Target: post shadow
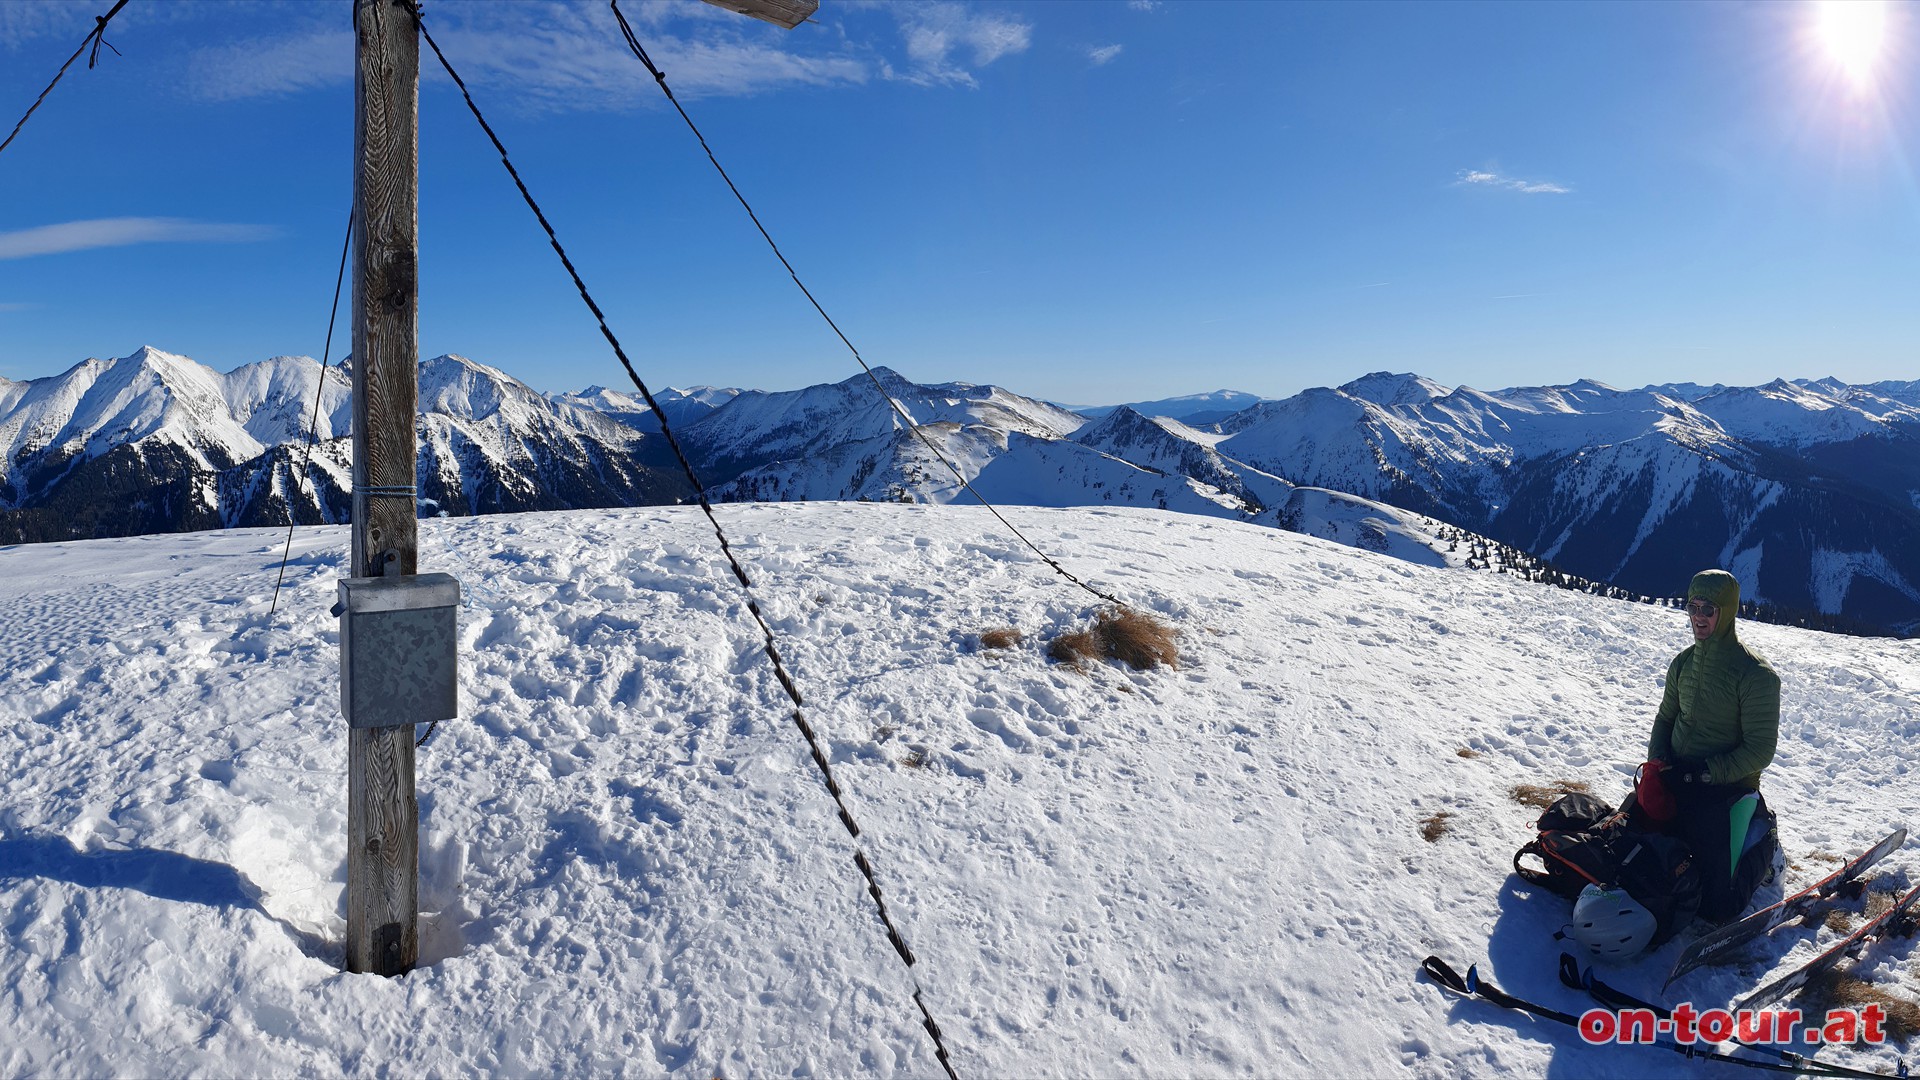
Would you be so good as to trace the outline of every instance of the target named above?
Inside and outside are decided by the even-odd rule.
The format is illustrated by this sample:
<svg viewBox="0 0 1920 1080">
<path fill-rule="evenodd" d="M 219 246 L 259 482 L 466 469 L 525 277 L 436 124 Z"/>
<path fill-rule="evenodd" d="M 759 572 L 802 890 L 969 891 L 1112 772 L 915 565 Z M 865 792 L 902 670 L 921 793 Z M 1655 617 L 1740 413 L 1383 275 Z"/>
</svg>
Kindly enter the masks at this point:
<svg viewBox="0 0 1920 1080">
<path fill-rule="evenodd" d="M 64 837 L 42 833 L 0 838 L 0 881 L 42 878 L 67 882 L 86 888 L 121 888 L 141 892 L 160 900 L 258 912 L 283 928 L 307 956 L 330 961 L 340 952 L 338 946 L 319 935 L 298 928 L 267 911 L 261 904 L 262 891 L 236 868 L 220 863 L 155 849 L 133 848 L 83 853 Z"/>
</svg>

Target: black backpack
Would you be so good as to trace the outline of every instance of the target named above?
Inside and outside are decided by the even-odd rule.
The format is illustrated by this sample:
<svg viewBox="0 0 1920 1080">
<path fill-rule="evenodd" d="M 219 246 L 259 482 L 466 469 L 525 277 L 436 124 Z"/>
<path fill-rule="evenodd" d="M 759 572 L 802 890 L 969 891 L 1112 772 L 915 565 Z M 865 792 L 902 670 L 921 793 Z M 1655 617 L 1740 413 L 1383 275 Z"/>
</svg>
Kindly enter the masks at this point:
<svg viewBox="0 0 1920 1080">
<path fill-rule="evenodd" d="M 1587 794 L 1569 794 L 1554 802 L 1537 822 L 1538 836 L 1515 852 L 1513 867 L 1522 880 L 1572 899 L 1589 884 L 1621 887 L 1654 916 L 1658 930 L 1648 947 L 1658 946 L 1691 921 L 1700 907 L 1702 883 L 1687 845 L 1678 838 L 1632 828 L 1630 816 Z M 1521 862 L 1527 855 L 1537 858 L 1542 865 L 1537 869 Z"/>
</svg>

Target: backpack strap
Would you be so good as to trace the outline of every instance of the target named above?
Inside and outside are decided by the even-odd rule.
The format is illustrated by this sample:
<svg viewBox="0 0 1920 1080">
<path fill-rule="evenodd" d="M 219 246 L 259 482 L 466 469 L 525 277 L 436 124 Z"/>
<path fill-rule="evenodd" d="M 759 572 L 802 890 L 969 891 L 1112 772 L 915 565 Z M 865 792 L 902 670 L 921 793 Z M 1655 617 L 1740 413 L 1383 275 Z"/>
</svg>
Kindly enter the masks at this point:
<svg viewBox="0 0 1920 1080">
<path fill-rule="evenodd" d="M 1548 884 L 1549 876 L 1547 872 L 1522 865 L 1521 858 L 1530 854 L 1539 858 L 1544 866 L 1546 857 L 1540 842 L 1536 839 L 1527 843 L 1517 850 L 1512 861 L 1513 870 L 1522 880 L 1534 885 L 1544 886 Z"/>
</svg>

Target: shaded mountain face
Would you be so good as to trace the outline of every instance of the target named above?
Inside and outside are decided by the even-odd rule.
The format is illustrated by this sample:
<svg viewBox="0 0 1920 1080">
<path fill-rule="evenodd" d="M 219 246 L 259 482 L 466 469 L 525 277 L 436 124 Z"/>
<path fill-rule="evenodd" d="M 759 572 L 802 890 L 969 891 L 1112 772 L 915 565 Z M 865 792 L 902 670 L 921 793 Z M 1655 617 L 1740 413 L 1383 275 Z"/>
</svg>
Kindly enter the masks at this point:
<svg viewBox="0 0 1920 1080">
<path fill-rule="evenodd" d="M 1851 618 L 1903 633 L 1920 625 L 1920 407 L 1901 400 L 1909 384 L 1851 387 L 1833 380 L 1770 383 L 1759 387 L 1701 387 L 1687 384 L 1622 391 L 1595 382 L 1486 392 L 1462 388 L 1423 399 L 1375 375 L 1337 389 L 1317 388 L 1280 402 L 1258 405 L 1223 422 L 1219 452 L 1299 483 L 1336 488 L 1429 513 L 1548 559 L 1574 573 L 1652 595 L 1675 595 L 1701 567 L 1723 566 L 1740 577 L 1748 599 Z"/>
<path fill-rule="evenodd" d="M 278 357 L 221 375 L 183 357 L 147 347 L 125 358 L 86 361 L 58 376 L 0 387 L 0 446 L 7 453 L 0 481 L 0 544 L 250 525 L 347 520 L 351 482 L 350 375 L 303 357 Z M 503 373 L 458 356 L 442 356 L 421 364 L 418 471 L 423 513 L 469 514 L 516 510 L 583 508 L 673 501 L 687 493 L 677 474 L 656 467 L 647 436 L 604 415 L 553 402 Z M 310 424 L 317 438 L 310 462 L 304 448 Z"/>
</svg>

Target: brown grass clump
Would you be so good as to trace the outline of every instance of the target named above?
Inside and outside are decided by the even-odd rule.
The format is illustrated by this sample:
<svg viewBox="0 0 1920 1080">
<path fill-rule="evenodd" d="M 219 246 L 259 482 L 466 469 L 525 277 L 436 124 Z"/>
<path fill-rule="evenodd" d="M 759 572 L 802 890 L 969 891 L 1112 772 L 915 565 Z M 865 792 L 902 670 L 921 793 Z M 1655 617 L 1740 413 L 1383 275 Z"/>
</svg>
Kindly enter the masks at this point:
<svg viewBox="0 0 1920 1080">
<path fill-rule="evenodd" d="M 1091 630 L 1063 633 L 1048 645 L 1048 657 L 1075 670 L 1084 670 L 1086 662 L 1099 656 L 1099 645 L 1095 635 Z"/>
<path fill-rule="evenodd" d="M 1024 639 L 1022 631 L 1015 627 L 1003 627 L 990 630 L 981 634 L 979 639 L 981 648 L 995 650 L 1012 648 L 1021 644 Z"/>
<path fill-rule="evenodd" d="M 1472 749 L 1463 747 L 1456 751 L 1457 756 L 1466 759 L 1473 759 L 1481 756 L 1479 752 Z"/>
<path fill-rule="evenodd" d="M 930 761 L 925 748 L 915 747 L 910 749 L 906 756 L 902 760 L 902 764 L 910 768 L 918 769 L 926 767 Z"/>
<path fill-rule="evenodd" d="M 1893 907 L 1898 898 L 1897 892 L 1892 891 L 1867 891 L 1864 896 L 1865 902 L 1865 917 L 1869 920 L 1876 918 L 1884 914 Z M 1879 883 L 1880 879 L 1876 879 L 1875 884 Z M 1882 879 L 1888 875 L 1881 875 Z"/>
<path fill-rule="evenodd" d="M 1904 1043 L 1920 1032 L 1920 1004 L 1892 995 L 1869 982 L 1841 973 L 1829 972 L 1815 983 L 1815 995 L 1825 1008 L 1861 1009 L 1870 1005 L 1878 1005 L 1885 1012 L 1884 1030 L 1891 1041 Z"/>
<path fill-rule="evenodd" d="M 1563 795 L 1577 793 L 1587 794 L 1591 791 L 1585 782 L 1564 780 L 1549 785 L 1519 784 L 1510 789 L 1510 796 L 1517 802 L 1543 811 Z"/>
<path fill-rule="evenodd" d="M 1449 831 L 1452 814 L 1446 811 L 1441 811 L 1435 813 L 1422 821 L 1421 832 L 1423 839 L 1430 843 L 1435 842 Z"/>
<path fill-rule="evenodd" d="M 1899 885 L 1890 874 L 1880 873 L 1868 882 L 1853 882 L 1853 888 L 1861 890 L 1859 894 L 1863 900 L 1863 912 L 1858 916 L 1844 908 L 1831 909 L 1821 921 L 1829 929 L 1841 933 L 1848 933 L 1863 919 L 1869 921 L 1885 913 L 1897 902 Z M 1811 924 L 1816 921 L 1812 915 L 1806 921 Z M 1844 889 L 1841 896 L 1850 895 Z"/>
<path fill-rule="evenodd" d="M 1103 658 L 1116 660 L 1138 670 L 1151 670 L 1160 666 L 1178 667 L 1178 652 L 1175 644 L 1176 630 L 1151 616 L 1126 608 L 1104 610 L 1097 615 L 1091 629 L 1061 634 L 1047 647 L 1050 658 L 1082 671 L 1087 661 Z"/>
</svg>

